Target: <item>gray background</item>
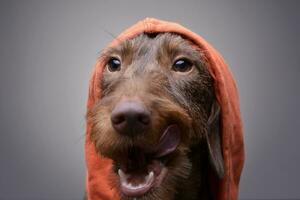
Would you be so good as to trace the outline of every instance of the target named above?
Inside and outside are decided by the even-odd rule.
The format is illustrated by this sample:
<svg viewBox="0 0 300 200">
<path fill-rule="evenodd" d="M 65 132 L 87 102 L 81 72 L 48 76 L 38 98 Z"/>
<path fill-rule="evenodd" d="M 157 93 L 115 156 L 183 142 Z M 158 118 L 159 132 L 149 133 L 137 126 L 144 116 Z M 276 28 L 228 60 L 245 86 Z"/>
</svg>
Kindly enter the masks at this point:
<svg viewBox="0 0 300 200">
<path fill-rule="evenodd" d="M 84 192 L 85 170 L 83 146 L 85 125 L 84 118 L 89 78 L 91 70 L 99 51 L 113 38 L 109 33 L 116 35 L 137 21 L 148 16 L 179 22 L 204 37 L 222 53 L 234 73 L 240 90 L 241 108 L 244 122 L 247 160 L 241 181 L 240 199 L 269 199 L 300 198 L 300 158 L 299 154 L 300 136 L 298 127 L 300 123 L 299 116 L 300 89 L 299 70 L 300 1 L 162 1 L 89 1 L 22 1 L 2 0 L 0 4 L 0 128 L 0 199 L 28 199 L 32 200 L 51 199 L 80 199 Z"/>
</svg>

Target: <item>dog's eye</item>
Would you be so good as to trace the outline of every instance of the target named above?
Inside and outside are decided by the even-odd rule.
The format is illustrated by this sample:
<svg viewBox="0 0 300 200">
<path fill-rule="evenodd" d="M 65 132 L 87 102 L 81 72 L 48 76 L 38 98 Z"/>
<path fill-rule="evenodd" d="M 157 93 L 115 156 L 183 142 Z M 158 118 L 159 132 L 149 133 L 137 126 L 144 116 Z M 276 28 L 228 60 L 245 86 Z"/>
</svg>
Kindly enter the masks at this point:
<svg viewBox="0 0 300 200">
<path fill-rule="evenodd" d="M 108 66 L 108 70 L 111 72 L 120 71 L 121 67 L 121 61 L 119 59 L 115 58 L 111 58 L 108 62 L 107 64 Z"/>
<path fill-rule="evenodd" d="M 172 68 L 174 71 L 179 72 L 187 72 L 191 70 L 193 66 L 192 62 L 191 62 L 188 60 L 184 58 L 182 58 L 177 60 L 176 60 L 173 65 Z"/>
</svg>

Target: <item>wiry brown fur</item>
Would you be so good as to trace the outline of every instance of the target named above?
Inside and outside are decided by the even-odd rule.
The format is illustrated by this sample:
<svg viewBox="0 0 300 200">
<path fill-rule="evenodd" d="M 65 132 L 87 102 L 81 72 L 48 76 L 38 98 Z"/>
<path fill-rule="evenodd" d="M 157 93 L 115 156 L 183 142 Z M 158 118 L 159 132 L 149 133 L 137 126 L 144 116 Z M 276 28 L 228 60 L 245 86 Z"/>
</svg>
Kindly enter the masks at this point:
<svg viewBox="0 0 300 200">
<path fill-rule="evenodd" d="M 92 124 L 91 138 L 99 152 L 103 155 L 110 158 L 114 161 L 113 177 L 117 176 L 118 161 L 125 159 L 129 149 L 147 152 L 147 148 L 157 144 L 164 129 L 170 124 L 177 123 L 181 130 L 181 142 L 176 151 L 169 156 L 167 165 L 168 173 L 161 186 L 136 199 L 141 200 L 177 200 L 210 199 L 211 195 L 209 192 L 207 172 L 209 165 L 208 151 L 205 138 L 207 134 L 208 127 L 207 123 L 212 104 L 215 100 L 213 89 L 213 81 L 205 65 L 205 58 L 201 55 L 201 51 L 193 46 L 192 43 L 178 35 L 169 33 L 162 34 L 142 34 L 133 39 L 125 41 L 116 47 L 107 49 L 100 55 L 107 61 L 112 57 L 118 57 L 122 63 L 120 72 L 111 72 L 105 67 L 103 74 L 102 81 L 100 86 L 102 90 L 101 99 L 86 115 Z M 144 133 L 132 138 L 118 134 L 111 125 L 110 117 L 112 111 L 116 104 L 125 99 L 129 99 L 142 102 L 151 114 L 151 127 Z M 175 60 L 182 56 L 193 62 L 193 68 L 190 72 L 182 73 L 173 71 L 172 66 Z M 122 200 L 131 200 L 134 199 L 120 194 Z M 118 178 L 114 178 L 113 184 L 118 187 Z M 146 161 L 140 160 L 141 164 Z"/>
</svg>

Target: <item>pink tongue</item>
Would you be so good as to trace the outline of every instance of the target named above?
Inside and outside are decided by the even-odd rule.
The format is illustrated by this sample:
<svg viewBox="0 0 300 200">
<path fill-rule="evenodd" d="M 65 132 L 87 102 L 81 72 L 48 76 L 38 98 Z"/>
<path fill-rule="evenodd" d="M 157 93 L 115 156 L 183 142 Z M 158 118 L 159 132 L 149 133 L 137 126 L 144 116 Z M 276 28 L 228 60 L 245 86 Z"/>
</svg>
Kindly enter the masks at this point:
<svg viewBox="0 0 300 200">
<path fill-rule="evenodd" d="M 161 137 L 155 153 L 155 157 L 158 158 L 166 155 L 169 154 L 174 151 L 177 147 L 180 141 L 180 130 L 178 126 L 174 124 L 167 127 L 167 128 Z"/>
</svg>

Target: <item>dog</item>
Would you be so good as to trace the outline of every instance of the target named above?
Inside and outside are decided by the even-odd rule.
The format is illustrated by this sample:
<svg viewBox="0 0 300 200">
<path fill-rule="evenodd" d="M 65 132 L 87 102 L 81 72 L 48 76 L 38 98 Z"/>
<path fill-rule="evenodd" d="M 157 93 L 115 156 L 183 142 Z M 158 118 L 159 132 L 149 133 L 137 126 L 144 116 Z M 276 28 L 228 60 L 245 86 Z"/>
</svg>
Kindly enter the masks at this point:
<svg viewBox="0 0 300 200">
<path fill-rule="evenodd" d="M 213 199 L 209 182 L 208 169 L 212 169 L 221 180 L 224 174 L 224 166 L 221 147 L 220 130 L 220 107 L 215 96 L 213 79 L 208 71 L 206 60 L 199 48 L 190 41 L 175 33 L 143 33 L 116 46 L 105 49 L 100 55 L 106 63 L 101 80 L 101 101 L 97 102 L 87 113 L 87 119 L 92 125 L 90 137 L 98 153 L 112 160 L 113 164 L 111 172 L 111 186 L 118 189 L 121 200 L 182 200 Z"/>
</svg>

